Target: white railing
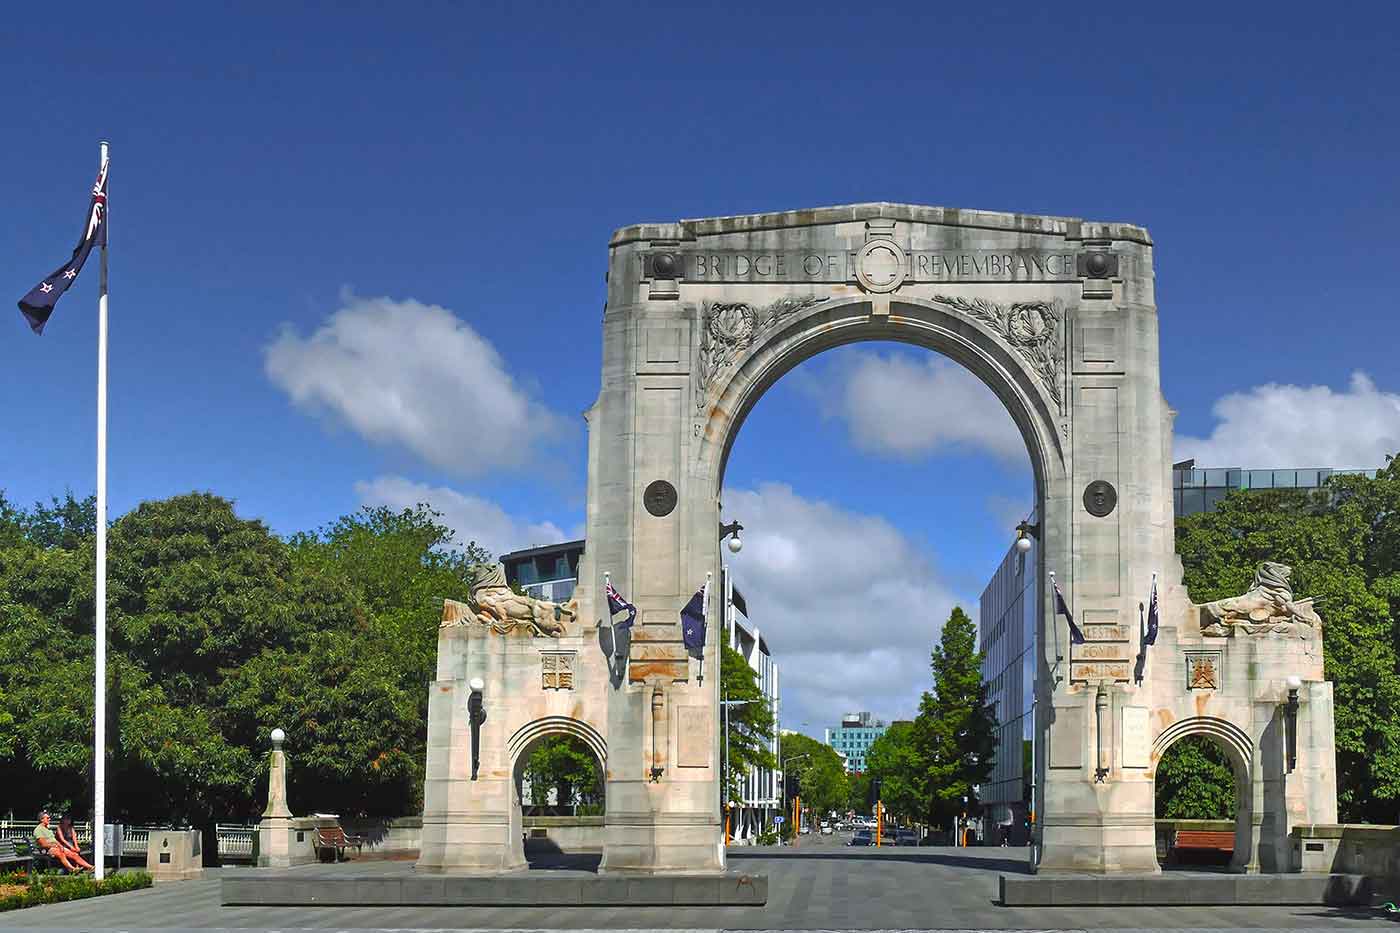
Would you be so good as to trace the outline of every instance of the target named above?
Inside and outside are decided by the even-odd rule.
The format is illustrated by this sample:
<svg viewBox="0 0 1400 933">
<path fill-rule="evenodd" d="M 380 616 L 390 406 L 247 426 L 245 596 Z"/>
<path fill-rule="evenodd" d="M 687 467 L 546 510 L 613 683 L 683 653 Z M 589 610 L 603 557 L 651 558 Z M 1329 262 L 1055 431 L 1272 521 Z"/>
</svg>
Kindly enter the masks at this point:
<svg viewBox="0 0 1400 933">
<path fill-rule="evenodd" d="M 218 844 L 218 853 L 221 858 L 248 860 L 252 858 L 257 825 L 245 824 L 216 824 Z M 122 856 L 128 858 L 145 858 L 150 833 L 163 827 L 139 826 L 123 826 Z M 0 820 L 0 839 L 32 840 L 37 821 Z M 92 843 L 91 822 L 75 822 L 72 827 L 80 845 L 87 847 Z"/>
</svg>

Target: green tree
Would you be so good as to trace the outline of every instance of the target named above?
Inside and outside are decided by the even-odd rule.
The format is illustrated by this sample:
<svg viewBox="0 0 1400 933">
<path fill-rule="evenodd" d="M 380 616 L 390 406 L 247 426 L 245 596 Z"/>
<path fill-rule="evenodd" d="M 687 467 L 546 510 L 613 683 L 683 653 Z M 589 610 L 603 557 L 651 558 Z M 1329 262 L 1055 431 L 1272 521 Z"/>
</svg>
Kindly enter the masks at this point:
<svg viewBox="0 0 1400 933">
<path fill-rule="evenodd" d="M 540 739 L 529 755 L 522 773 L 524 781 L 528 783 L 532 806 L 542 806 L 549 803 L 549 792 L 554 789 L 557 805 L 564 806 L 600 803 L 603 798 L 602 775 L 595 755 L 583 742 L 574 736 L 554 735 Z"/>
<path fill-rule="evenodd" d="M 323 533 L 282 542 L 260 522 L 239 518 L 229 502 L 209 494 L 193 494 L 144 504 L 112 525 L 109 537 L 109 769 L 112 813 L 129 820 L 192 821 L 248 818 L 258 813 L 264 793 L 268 730 L 276 724 L 289 731 L 290 793 L 294 807 L 370 815 L 401 815 L 418 809 L 426 738 L 426 703 L 442 597 L 465 594 L 465 564 L 486 555 L 477 548 L 452 552 L 449 534 L 426 509 L 350 515 Z M 0 654 L 14 661 L 0 667 L 0 785 L 8 789 L 7 805 L 22 813 L 46 805 L 82 805 L 91 795 L 94 525 L 71 496 L 29 512 L 0 501 Z"/>
<path fill-rule="evenodd" d="M 774 732 L 773 712 L 760 686 L 757 673 L 740 652 L 731 646 L 726 625 L 721 627 L 721 700 L 738 702 L 728 708 L 728 765 L 724 796 L 725 800 L 737 799 L 743 779 L 751 768 L 773 769 L 778 767 L 770 748 Z M 722 727 L 725 710 L 721 706 L 720 713 Z"/>
<path fill-rule="evenodd" d="M 926 772 L 915 741 L 914 724 L 910 722 L 895 722 L 867 749 L 866 761 L 868 775 L 881 781 L 881 799 L 884 810 L 901 822 L 922 820 L 927 816 L 928 806 Z"/>
<path fill-rule="evenodd" d="M 809 809 L 820 818 L 833 811 L 840 812 L 846 807 L 850 793 L 848 779 L 841 759 L 831 747 L 808 736 L 797 733 L 784 733 L 782 737 L 781 754 L 784 761 L 789 761 L 788 773 L 797 777 L 804 809 Z M 790 759 L 802 755 L 808 756 L 795 761 Z"/>
<path fill-rule="evenodd" d="M 986 689 L 981 678 L 982 653 L 975 648 L 976 630 L 971 618 L 956 606 L 943 628 L 940 644 L 932 650 L 933 691 L 924 693 L 913 729 L 915 747 L 924 769 L 929 825 L 947 825 L 952 817 L 962 812 L 965 797 L 970 809 L 977 807 L 975 786 L 985 781 L 992 771 L 996 737 L 994 711 L 986 702 Z"/>
<path fill-rule="evenodd" d="M 857 814 L 866 814 L 870 812 L 871 806 L 870 799 L 871 777 L 870 771 L 848 775 L 848 786 L 847 809 Z"/>
<path fill-rule="evenodd" d="M 1160 759 L 1155 774 L 1156 817 L 1167 819 L 1234 819 L 1236 811 L 1235 777 L 1224 751 L 1212 740 L 1205 736 L 1188 736 L 1174 743 Z"/>
</svg>

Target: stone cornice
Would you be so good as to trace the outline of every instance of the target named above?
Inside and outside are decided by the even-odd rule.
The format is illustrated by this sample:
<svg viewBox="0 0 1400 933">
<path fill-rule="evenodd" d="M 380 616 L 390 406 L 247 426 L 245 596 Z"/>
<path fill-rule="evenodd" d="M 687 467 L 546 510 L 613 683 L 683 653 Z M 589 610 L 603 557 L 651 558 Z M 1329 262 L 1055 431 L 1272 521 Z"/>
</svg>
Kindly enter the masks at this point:
<svg viewBox="0 0 1400 933">
<path fill-rule="evenodd" d="M 639 241 L 689 241 L 705 236 L 746 233 L 878 219 L 946 226 L 1059 236 L 1072 240 L 1093 239 L 1134 242 L 1152 246 L 1151 238 L 1146 228 L 1126 223 L 1089 222 L 1078 218 L 969 210 L 886 202 L 865 203 L 790 211 L 680 220 L 672 223 L 639 224 L 622 227 L 612 235 L 610 248 Z"/>
</svg>

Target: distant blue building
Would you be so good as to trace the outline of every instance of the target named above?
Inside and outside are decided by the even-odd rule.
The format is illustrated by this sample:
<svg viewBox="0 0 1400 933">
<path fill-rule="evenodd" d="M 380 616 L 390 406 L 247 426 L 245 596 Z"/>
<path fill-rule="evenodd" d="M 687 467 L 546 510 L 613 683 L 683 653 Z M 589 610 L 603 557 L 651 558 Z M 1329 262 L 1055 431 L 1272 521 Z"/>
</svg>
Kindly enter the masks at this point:
<svg viewBox="0 0 1400 933">
<path fill-rule="evenodd" d="M 825 742 L 844 757 L 847 771 L 851 773 L 860 773 L 866 770 L 866 755 L 871 744 L 886 731 L 887 725 L 868 712 L 846 713 L 839 728 L 825 730 Z"/>
</svg>

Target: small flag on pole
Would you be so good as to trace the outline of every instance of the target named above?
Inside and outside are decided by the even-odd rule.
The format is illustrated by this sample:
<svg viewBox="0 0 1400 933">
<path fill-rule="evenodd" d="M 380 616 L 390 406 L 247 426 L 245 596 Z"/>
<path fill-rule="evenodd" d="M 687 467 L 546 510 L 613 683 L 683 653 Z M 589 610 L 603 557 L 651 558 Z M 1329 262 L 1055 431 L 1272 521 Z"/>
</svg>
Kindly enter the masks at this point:
<svg viewBox="0 0 1400 933">
<path fill-rule="evenodd" d="M 1142 642 L 1146 646 L 1155 644 L 1157 638 L 1159 626 L 1159 612 L 1156 573 L 1153 573 L 1152 579 L 1147 618 L 1146 632 Z"/>
<path fill-rule="evenodd" d="M 1084 644 L 1086 640 L 1082 631 L 1075 622 L 1065 601 L 1057 582 L 1052 579 L 1052 585 L 1056 599 L 1056 612 L 1066 618 L 1069 626 L 1070 640 L 1072 644 Z"/>
<path fill-rule="evenodd" d="M 693 595 L 681 612 L 682 631 L 683 641 L 687 649 L 698 656 L 702 653 L 706 642 L 706 613 L 708 598 L 708 580 L 705 585 Z"/>
<path fill-rule="evenodd" d="M 621 622 L 616 623 L 615 627 L 629 627 L 634 623 L 637 613 L 636 607 L 624 599 L 609 580 L 605 587 L 610 617 L 621 612 L 627 612 L 627 618 Z"/>
<path fill-rule="evenodd" d="M 108 162 L 104 158 L 92 190 L 91 200 L 83 233 L 69 260 L 43 279 L 19 301 L 19 307 L 35 334 L 41 334 L 58 300 L 73 283 L 94 246 L 105 246 Z"/>
</svg>

